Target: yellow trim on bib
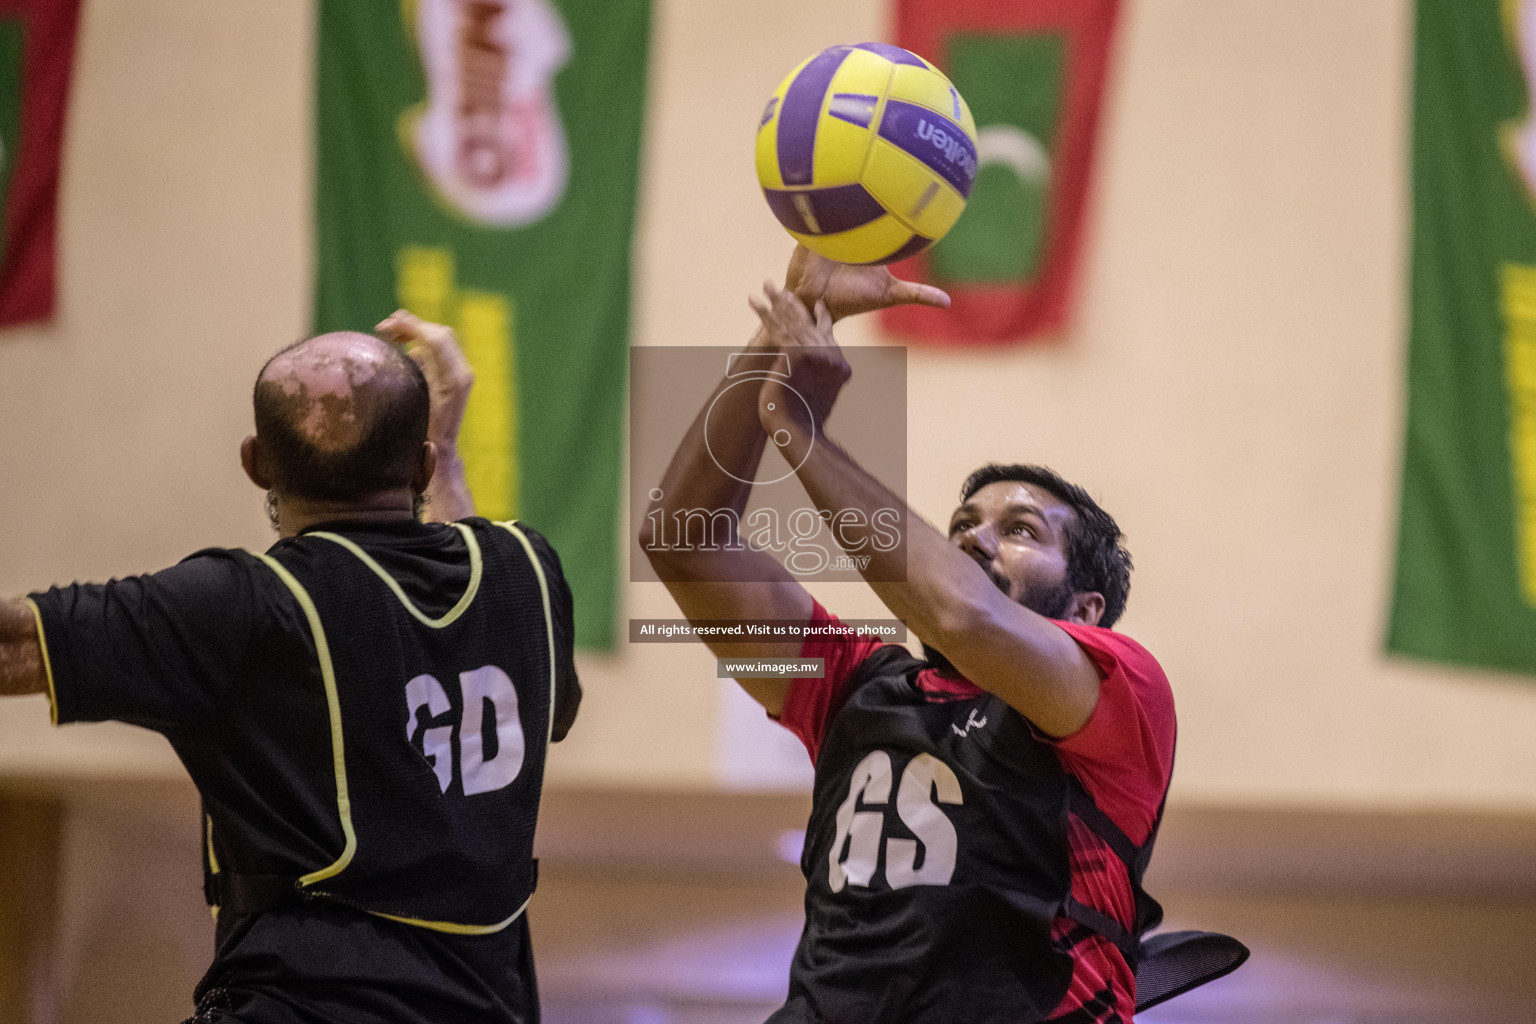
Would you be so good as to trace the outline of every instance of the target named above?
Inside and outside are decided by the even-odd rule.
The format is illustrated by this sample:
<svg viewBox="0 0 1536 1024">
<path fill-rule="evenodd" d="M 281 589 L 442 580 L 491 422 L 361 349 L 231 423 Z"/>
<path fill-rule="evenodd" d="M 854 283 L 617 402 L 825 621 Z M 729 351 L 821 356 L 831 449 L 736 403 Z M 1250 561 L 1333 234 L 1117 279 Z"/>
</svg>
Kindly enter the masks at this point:
<svg viewBox="0 0 1536 1024">
<path fill-rule="evenodd" d="M 221 870 L 213 845 L 213 824 L 210 816 L 205 814 L 205 836 L 208 860 L 211 874 L 216 875 L 220 874 Z"/>
<path fill-rule="evenodd" d="M 59 724 L 55 685 L 44 627 L 40 610 L 35 602 L 30 598 L 23 598 L 24 603 L 31 609 L 35 622 L 44 670 L 47 683 L 47 694 L 49 699 L 51 723 L 56 726 Z"/>
<path fill-rule="evenodd" d="M 304 612 L 313 635 L 327 698 L 333 750 L 333 765 L 336 784 L 338 809 L 346 846 L 337 861 L 327 867 L 303 876 L 299 880 L 300 886 L 308 886 L 338 874 L 346 868 L 356 854 L 357 840 L 351 819 L 344 751 L 341 710 L 334 669 L 326 636 L 314 603 L 302 584 L 280 563 L 268 554 L 262 553 L 256 556 L 267 563 L 294 595 Z"/>
<path fill-rule="evenodd" d="M 480 548 L 471 528 L 459 523 L 451 523 L 462 534 L 468 549 L 471 567 L 471 577 L 465 593 L 453 608 L 443 616 L 437 619 L 430 618 L 410 602 L 398 582 L 391 576 L 368 554 L 359 546 L 346 537 L 326 531 L 316 531 L 306 535 L 325 539 L 343 547 L 352 553 L 385 582 L 408 611 L 419 621 L 430 628 L 439 629 L 452 624 L 471 606 L 482 580 L 483 562 Z"/>
<path fill-rule="evenodd" d="M 546 752 L 552 740 L 553 721 L 555 712 L 557 668 L 551 604 L 547 580 L 541 561 L 525 534 L 518 528 L 516 520 L 496 523 L 506 529 L 518 539 L 524 548 L 534 569 L 540 587 L 548 641 L 550 669 L 550 692 L 547 716 Z"/>
<path fill-rule="evenodd" d="M 205 813 L 205 839 L 208 864 L 211 874 L 217 876 L 220 872 L 220 867 L 213 846 L 213 839 L 212 834 L 213 824 L 210 816 Z M 212 904 L 209 909 L 212 919 L 217 922 L 220 908 L 218 904 Z"/>
<path fill-rule="evenodd" d="M 469 925 L 425 920 L 388 914 L 376 911 L 368 911 L 375 916 L 400 923 L 435 931 L 451 934 L 468 935 L 477 935 L 492 934 L 502 931 L 514 922 L 526 911 L 529 900 L 525 900 L 524 904 L 512 915 L 503 921 L 493 925 Z"/>
</svg>

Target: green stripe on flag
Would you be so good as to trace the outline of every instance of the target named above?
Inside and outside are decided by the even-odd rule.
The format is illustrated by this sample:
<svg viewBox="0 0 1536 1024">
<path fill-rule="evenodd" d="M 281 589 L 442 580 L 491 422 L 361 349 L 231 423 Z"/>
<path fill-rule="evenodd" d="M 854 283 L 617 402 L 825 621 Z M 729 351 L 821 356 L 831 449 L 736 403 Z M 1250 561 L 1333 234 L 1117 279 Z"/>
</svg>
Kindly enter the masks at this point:
<svg viewBox="0 0 1536 1024">
<path fill-rule="evenodd" d="M 22 89 L 23 79 L 25 26 L 21 17 L 0 17 L 0 241 L 5 238 L 5 219 L 12 173 L 20 152 L 20 138 L 23 103 Z"/>
<path fill-rule="evenodd" d="M 1463 0 L 1418 0 L 1413 148 L 1413 222 L 1408 411 L 1396 580 L 1388 643 L 1392 650 L 1419 658 L 1536 673 L 1536 130 L 1531 99 L 1536 83 L 1536 5 L 1524 2 L 1466 4 Z"/>
<path fill-rule="evenodd" d="M 955 34 L 948 43 L 948 76 L 971 108 L 979 134 L 979 172 L 965 212 L 948 235 L 933 247 L 931 267 L 936 282 L 975 284 L 1029 281 L 1036 276 L 1045 244 L 1051 191 L 1053 157 L 1064 89 L 1066 39 L 1058 32 L 1021 34 Z"/>
<path fill-rule="evenodd" d="M 316 330 L 367 329 L 399 305 L 454 327 L 477 376 L 460 443 L 478 512 L 495 519 L 519 517 L 545 533 L 560 553 L 576 601 L 578 643 L 593 648 L 613 645 L 617 594 L 616 547 L 630 289 L 630 263 L 650 16 L 648 0 L 618 0 L 598 5 L 561 0 L 410 0 L 401 6 L 320 0 L 318 37 Z"/>
</svg>

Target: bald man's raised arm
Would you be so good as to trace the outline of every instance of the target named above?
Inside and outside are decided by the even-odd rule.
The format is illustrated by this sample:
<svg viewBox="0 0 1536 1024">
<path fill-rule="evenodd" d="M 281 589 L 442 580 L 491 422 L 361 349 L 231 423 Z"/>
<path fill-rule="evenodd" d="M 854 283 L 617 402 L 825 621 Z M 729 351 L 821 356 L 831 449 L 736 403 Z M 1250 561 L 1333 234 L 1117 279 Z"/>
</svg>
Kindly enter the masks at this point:
<svg viewBox="0 0 1536 1024">
<path fill-rule="evenodd" d="M 401 347 L 420 367 L 428 384 L 430 399 L 430 411 L 428 437 L 437 449 L 435 468 L 428 490 L 427 518 L 432 521 L 453 521 L 474 515 L 476 509 L 464 475 L 464 467 L 457 449 L 457 442 L 468 400 L 475 379 L 473 370 L 457 342 L 455 332 L 447 326 L 426 321 L 401 308 L 378 324 L 376 329 L 382 338 Z"/>
</svg>

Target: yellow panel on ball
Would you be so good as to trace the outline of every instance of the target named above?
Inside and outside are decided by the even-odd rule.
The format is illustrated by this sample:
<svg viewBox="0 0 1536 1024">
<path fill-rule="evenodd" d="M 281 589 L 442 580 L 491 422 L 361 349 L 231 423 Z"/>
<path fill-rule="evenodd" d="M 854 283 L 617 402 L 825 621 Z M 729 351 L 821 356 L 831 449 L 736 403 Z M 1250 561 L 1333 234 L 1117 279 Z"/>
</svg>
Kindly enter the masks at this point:
<svg viewBox="0 0 1536 1024">
<path fill-rule="evenodd" d="M 775 126 L 777 120 L 769 120 L 758 132 L 755 150 L 755 162 L 758 181 L 764 188 L 783 188 L 784 184 L 779 167 Z"/>
<path fill-rule="evenodd" d="M 930 238 L 940 238 L 957 220 L 965 205 L 965 200 L 946 182 L 922 162 L 884 139 L 877 139 L 871 150 L 862 183 L 881 205 L 905 223 L 911 230 Z"/>
<path fill-rule="evenodd" d="M 868 51 L 855 49 L 849 51 L 829 83 L 817 123 L 814 157 L 813 182 L 818 186 L 849 184 L 857 181 L 863 168 L 873 134 L 869 127 L 874 123 L 880 97 L 884 94 L 893 66 L 889 60 Z"/>
<path fill-rule="evenodd" d="M 814 159 L 813 181 L 817 187 L 851 184 L 858 181 L 866 161 L 873 135 L 870 130 L 834 117 L 824 115 L 818 123 Z M 775 151 L 775 170 L 777 170 L 777 155 Z"/>
<path fill-rule="evenodd" d="M 845 93 L 881 96 L 886 92 L 894 65 L 884 57 L 866 50 L 851 49 L 839 66 L 831 81 L 828 94 Z"/>
<path fill-rule="evenodd" d="M 759 128 L 755 146 L 755 167 L 759 182 L 765 187 L 782 188 L 783 183 L 779 167 L 776 130 L 777 116 L 767 119 Z"/>
<path fill-rule="evenodd" d="M 946 185 L 941 185 L 929 203 L 914 217 L 904 218 L 915 232 L 929 238 L 937 239 L 948 233 L 964 211 L 967 202 L 959 194 Z"/>
<path fill-rule="evenodd" d="M 845 263 L 867 263 L 882 259 L 898 250 L 910 239 L 912 231 L 888 213 L 871 222 L 850 230 L 832 234 L 814 235 L 789 232 L 802 244 L 813 251 L 832 260 Z"/>
</svg>

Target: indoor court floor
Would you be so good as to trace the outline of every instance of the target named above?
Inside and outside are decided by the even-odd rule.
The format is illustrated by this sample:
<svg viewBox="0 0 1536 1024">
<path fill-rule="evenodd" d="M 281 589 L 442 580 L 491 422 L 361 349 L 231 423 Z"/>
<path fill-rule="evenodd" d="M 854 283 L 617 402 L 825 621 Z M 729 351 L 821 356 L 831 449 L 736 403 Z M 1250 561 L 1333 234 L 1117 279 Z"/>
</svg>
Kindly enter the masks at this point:
<svg viewBox="0 0 1536 1024">
<path fill-rule="evenodd" d="M 1148 886 L 1166 907 L 1169 925 L 1228 931 L 1252 947 L 1253 958 L 1235 974 L 1137 1017 L 1148 1024 L 1519 1024 L 1536 1021 L 1536 818 L 1223 812 L 1170 809 Z M 540 883 L 530 915 L 547 1024 L 760 1024 L 782 999 L 801 919 L 802 879 L 790 859 L 807 801 L 797 795 L 629 792 L 548 792 L 539 833 Z M 75 791 L 59 867 L 57 928 L 29 1024 L 173 1024 L 190 1012 L 190 992 L 208 961 L 213 930 L 199 890 L 197 795 L 184 783 L 171 786 L 111 786 Z"/>
<path fill-rule="evenodd" d="M 1172 928 L 1196 924 L 1242 936 L 1254 953 L 1237 973 L 1138 1016 L 1146 1024 L 1501 1024 L 1536 1020 L 1536 897 L 1513 900 L 1282 895 L 1254 896 L 1198 896 L 1163 893 Z M 799 875 L 787 865 L 782 879 L 754 881 L 600 873 L 551 867 L 543 873 L 534 928 L 546 1024 L 760 1024 L 783 997 L 788 964 L 799 932 Z"/>
</svg>

